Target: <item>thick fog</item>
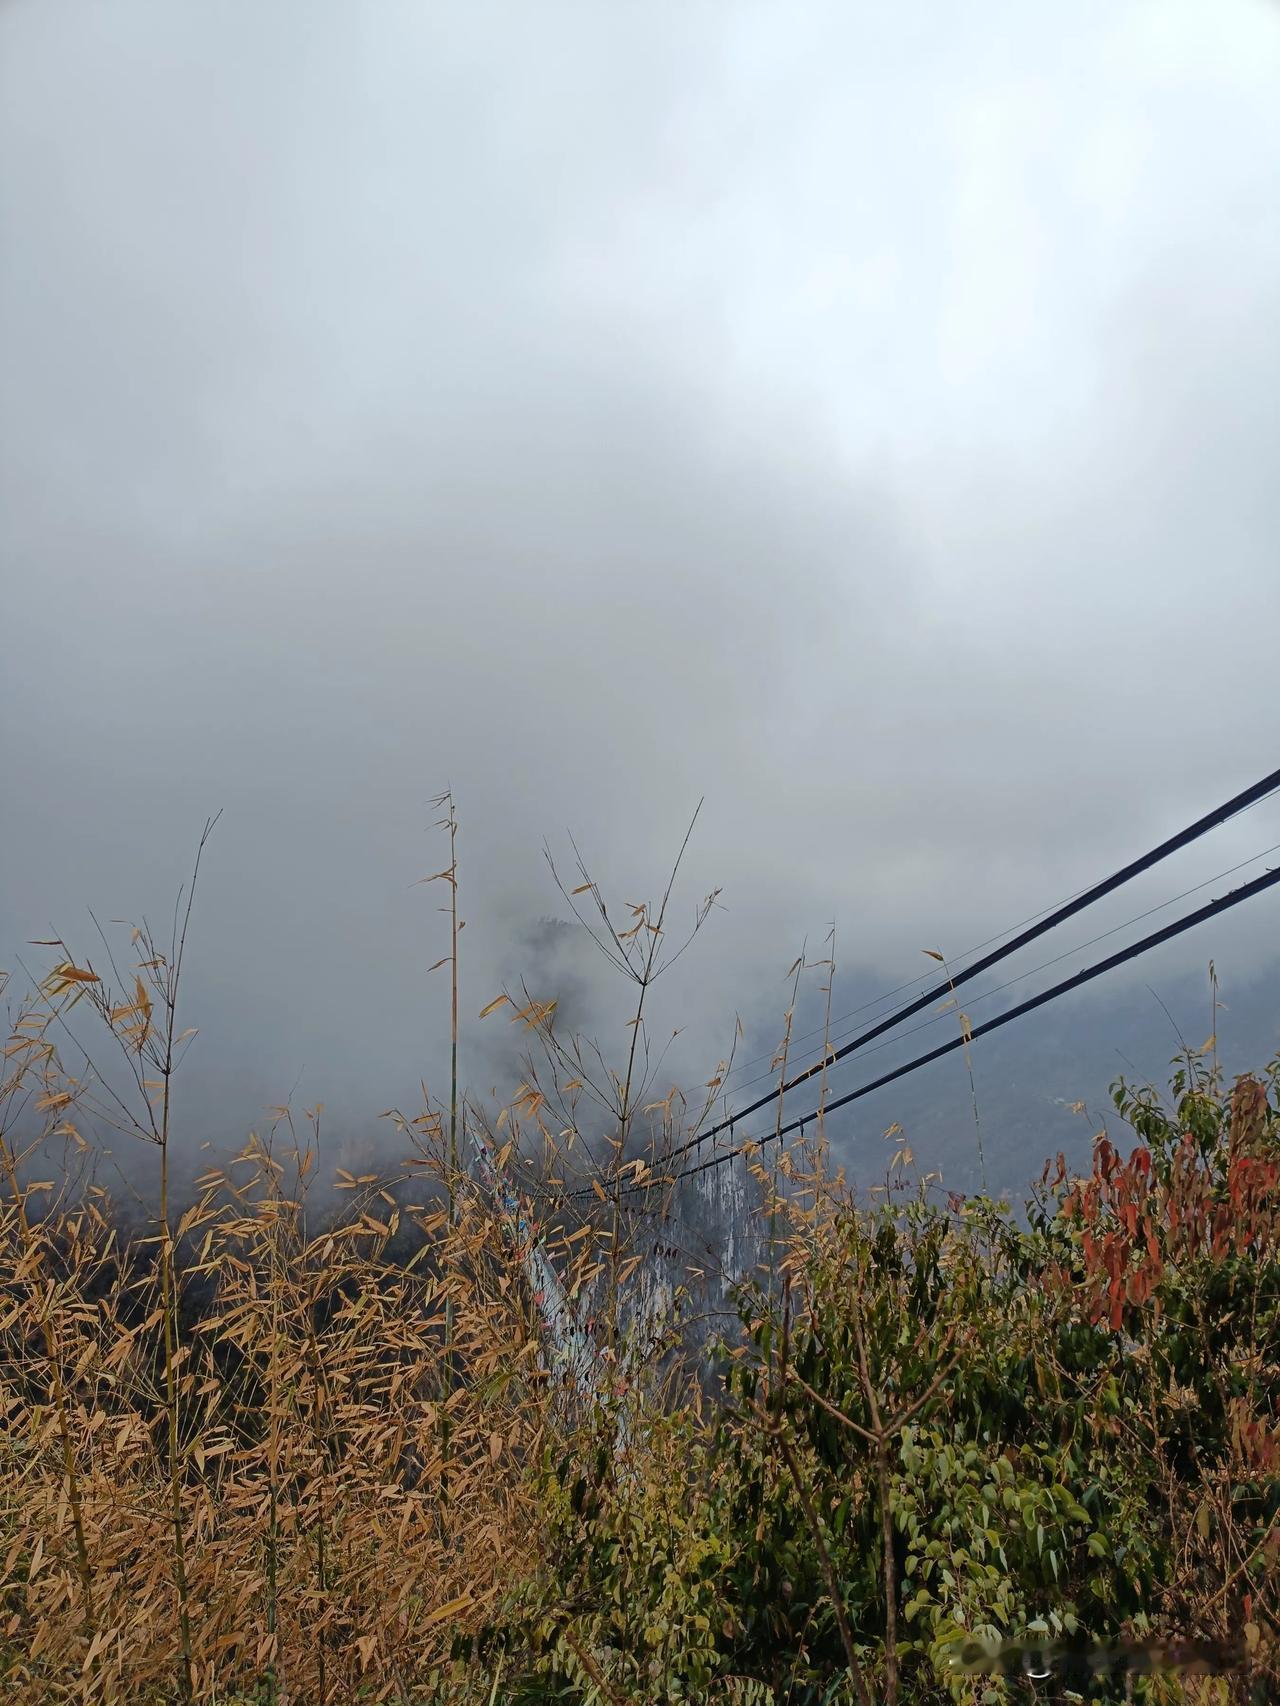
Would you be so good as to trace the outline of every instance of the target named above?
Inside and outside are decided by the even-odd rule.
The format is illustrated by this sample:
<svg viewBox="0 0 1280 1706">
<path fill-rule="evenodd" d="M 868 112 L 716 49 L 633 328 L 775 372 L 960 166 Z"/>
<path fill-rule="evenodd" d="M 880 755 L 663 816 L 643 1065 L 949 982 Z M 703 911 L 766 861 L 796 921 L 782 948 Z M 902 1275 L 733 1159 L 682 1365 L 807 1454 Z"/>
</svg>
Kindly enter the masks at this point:
<svg viewBox="0 0 1280 1706">
<path fill-rule="evenodd" d="M 743 1059 L 771 1048 L 789 1000 L 786 967 L 837 923 L 837 1013 L 1049 906 L 1280 764 L 1275 660 L 1280 591 L 1280 7 L 1257 0 L 1113 0 L 1052 9 L 1017 4 L 589 5 L 11 0 L 0 11 L 0 800 L 0 965 L 38 970 L 50 924 L 94 952 L 89 917 L 163 916 L 216 809 L 190 948 L 186 1021 L 201 1027 L 182 1116 L 192 1136 L 240 1134 L 292 1090 L 353 1130 L 443 1078 L 448 1003 L 443 885 L 414 886 L 448 861 L 430 798 L 452 785 L 459 813 L 464 1077 L 481 1090 L 515 1073 L 510 1027 L 478 1009 L 520 975 L 621 1055 L 627 1008 L 592 945 L 551 922 L 568 916 L 541 855 L 544 837 L 575 884 L 569 831 L 617 904 L 658 897 L 696 804 L 706 797 L 674 900 L 673 937 L 708 890 L 723 889 L 699 941 L 654 992 L 653 1047 L 680 1026 L 668 1071 L 696 1085 L 744 1025 Z M 1241 1039 L 1262 1050 L 1278 1037 L 1275 891 L 1100 987 L 1076 1076 L 1063 1058 L 1028 1107 L 1104 1083 L 1117 1065 L 1102 1033 L 1141 1009 L 1147 1072 L 1163 1066 L 1168 1022 L 1150 993 L 1209 1006 L 1204 967 L 1215 958 Z M 1018 972 L 1280 843 L 1279 799 L 1272 799 L 1016 964 Z M 976 1071 L 990 1108 L 1070 1030 L 1045 1016 L 1019 1056 L 1014 1026 Z M 953 1106 L 963 1148 L 973 1128 L 968 1083 L 960 1065 L 903 1087 L 930 1132 Z M 1050 1143 L 992 1136 L 1029 1171 Z M 1263 870 L 1262 860 L 1183 904 L 1191 906 Z"/>
</svg>

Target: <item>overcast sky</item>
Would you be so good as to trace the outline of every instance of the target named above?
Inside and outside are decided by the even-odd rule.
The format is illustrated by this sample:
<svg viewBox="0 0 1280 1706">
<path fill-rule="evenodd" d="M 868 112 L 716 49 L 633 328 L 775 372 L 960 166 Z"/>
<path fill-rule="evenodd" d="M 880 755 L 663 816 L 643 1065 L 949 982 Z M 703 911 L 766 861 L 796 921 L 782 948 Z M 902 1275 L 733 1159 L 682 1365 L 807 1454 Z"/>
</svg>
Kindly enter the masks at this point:
<svg viewBox="0 0 1280 1706">
<path fill-rule="evenodd" d="M 562 913 L 539 851 L 572 829 L 611 894 L 653 894 L 702 795 L 680 908 L 717 884 L 724 899 L 659 1012 L 713 1058 L 740 1008 L 757 1027 L 783 1007 L 785 966 L 835 918 L 849 976 L 899 982 L 929 945 L 955 952 L 1078 888 L 1278 764 L 1276 648 L 1280 591 L 1280 7 L 1260 0 L 932 4 L 433 4 L 423 0 L 8 0 L 0 9 L 0 547 L 3 551 L 0 964 L 51 922 L 84 941 L 87 905 L 111 917 L 167 908 L 207 813 L 222 807 L 194 936 L 190 1020 L 205 1027 L 201 1068 L 233 1124 L 291 1088 L 356 1114 L 384 1106 L 440 1067 L 442 892 L 410 885 L 445 862 L 428 798 L 452 783 L 461 817 L 465 1012 L 526 967 L 625 1041 L 610 1008 L 593 1009 L 595 961 L 548 941 L 541 919 Z M 1280 840 L 1274 800 L 1109 914 L 1113 922 Z M 1264 970 L 1280 916 L 1272 896 L 1185 952 Z"/>
</svg>

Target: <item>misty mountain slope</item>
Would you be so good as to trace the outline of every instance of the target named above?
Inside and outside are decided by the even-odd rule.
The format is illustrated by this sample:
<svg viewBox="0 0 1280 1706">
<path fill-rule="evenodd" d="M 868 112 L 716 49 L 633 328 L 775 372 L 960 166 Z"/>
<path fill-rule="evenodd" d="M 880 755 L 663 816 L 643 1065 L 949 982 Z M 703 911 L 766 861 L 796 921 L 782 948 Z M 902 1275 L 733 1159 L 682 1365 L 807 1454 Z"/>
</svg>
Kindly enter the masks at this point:
<svg viewBox="0 0 1280 1706">
<path fill-rule="evenodd" d="M 1047 1159 L 1062 1149 L 1073 1167 L 1086 1166 L 1091 1136 L 1105 1124 L 1118 1125 L 1109 1091 L 1116 1078 L 1166 1085 L 1169 1062 L 1183 1044 L 1199 1049 L 1213 1031 L 1211 996 L 1206 975 L 1181 974 L 1113 991 L 1097 985 L 1070 995 L 970 1045 L 973 1085 L 961 1050 L 833 1115 L 829 1133 L 834 1152 L 855 1179 L 875 1179 L 901 1140 L 886 1145 L 882 1133 L 898 1122 L 922 1170 L 940 1170 L 949 1187 L 966 1191 L 980 1190 L 979 1126 L 989 1188 L 1019 1196 Z M 1280 1052 L 1280 967 L 1232 990 L 1217 1018 L 1218 1059 L 1226 1076 L 1261 1068 Z M 945 1021 L 909 1044 L 859 1063 L 853 1056 L 832 1079 L 833 1095 L 946 1038 Z"/>
</svg>

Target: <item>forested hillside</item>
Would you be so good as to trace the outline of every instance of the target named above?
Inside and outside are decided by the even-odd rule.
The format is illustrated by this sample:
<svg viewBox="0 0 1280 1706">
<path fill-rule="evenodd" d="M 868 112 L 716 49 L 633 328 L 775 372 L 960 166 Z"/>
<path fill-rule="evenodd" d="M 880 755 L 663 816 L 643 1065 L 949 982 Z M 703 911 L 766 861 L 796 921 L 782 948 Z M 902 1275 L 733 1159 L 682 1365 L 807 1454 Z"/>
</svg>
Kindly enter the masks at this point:
<svg viewBox="0 0 1280 1706">
<path fill-rule="evenodd" d="M 1050 1167 L 1025 1205 L 955 1192 L 922 1175 L 900 1140 L 880 1189 L 852 1191 L 833 1170 L 820 1131 L 777 1161 L 747 1158 L 737 1207 L 747 1272 L 716 1276 L 706 1249 L 680 1252 L 680 1232 L 614 1188 L 551 1204 L 525 1191 L 512 1214 L 453 1158 L 457 1135 L 449 1107 L 398 1121 L 406 1162 L 390 1175 L 339 1176 L 336 1201 L 317 1192 L 314 1134 L 286 1113 L 236 1163 L 125 1236 L 102 1163 L 76 1124 L 86 1079 L 62 1061 L 56 1019 L 82 998 L 138 1068 L 135 1122 L 165 1156 L 177 1004 L 164 955 L 121 992 L 67 960 L 17 1018 L 6 1067 L 0 1288 L 0 1668 L 13 1701 L 272 1702 L 855 1702 L 862 1706 L 1089 1699 L 1258 1703 L 1276 1698 L 1280 1516 L 1280 1067 L 1227 1081 L 1209 1051 L 1189 1051 L 1165 1096 L 1122 1084 L 1086 1171 Z M 589 1365 L 566 1365 L 555 1313 L 591 1307 Z M 498 1167 L 539 1128 L 529 1097 L 486 1145 Z M 553 1308 L 529 1264 L 536 1245 L 564 1290 Z M 660 1246 L 670 1283 L 635 1309 Z M 65 1150 L 56 1181 L 31 1170 L 53 1141 Z M 34 1115 L 42 1144 L 19 1144 Z"/>
</svg>

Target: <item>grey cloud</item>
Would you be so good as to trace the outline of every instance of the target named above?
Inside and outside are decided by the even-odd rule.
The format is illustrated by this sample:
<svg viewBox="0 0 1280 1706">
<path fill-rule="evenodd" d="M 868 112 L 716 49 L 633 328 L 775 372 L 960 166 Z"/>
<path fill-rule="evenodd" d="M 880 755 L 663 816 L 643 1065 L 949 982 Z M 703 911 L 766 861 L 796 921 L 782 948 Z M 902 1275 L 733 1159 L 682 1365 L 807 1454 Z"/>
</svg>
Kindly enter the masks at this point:
<svg viewBox="0 0 1280 1706">
<path fill-rule="evenodd" d="M 1082 884 L 1274 764 L 1280 244 L 1272 211 L 1280 151 L 1280 17 L 1257 4 L 1081 6 L 1068 21 L 996 1 L 940 22 L 935 9 L 322 6 L 182 8 L 24 1 L 0 14 L 0 314 L 5 850 L 0 943 L 16 945 L 90 902 L 113 915 L 166 905 L 206 811 L 226 806 L 203 891 L 191 1002 L 206 1031 L 198 1085 L 210 1122 L 242 1123 L 295 1079 L 352 1122 L 440 1077 L 443 1000 L 422 974 L 443 948 L 434 892 L 410 886 L 441 863 L 427 800 L 452 781 L 463 817 L 464 1003 L 470 1017 L 512 971 L 530 923 L 556 904 L 538 850 L 571 826 L 612 894 L 652 895 L 704 792 L 681 905 L 723 883 L 725 907 L 659 994 L 654 1031 L 689 1025 L 673 1065 L 695 1077 L 729 1045 L 735 1008 L 767 1044 L 791 956 L 838 918 L 845 964 L 868 986 L 915 972 L 921 946 L 964 947 Z M 1109 911 L 1099 929 L 1280 839 L 1273 805 Z M 623 993 L 526 939 L 529 959 L 622 1041 Z M 1252 975 L 1274 963 L 1255 915 L 1189 944 L 1182 967 L 1231 956 Z M 470 1059 L 493 1059 L 468 1017 Z"/>
</svg>

